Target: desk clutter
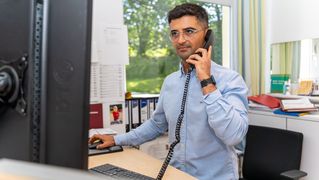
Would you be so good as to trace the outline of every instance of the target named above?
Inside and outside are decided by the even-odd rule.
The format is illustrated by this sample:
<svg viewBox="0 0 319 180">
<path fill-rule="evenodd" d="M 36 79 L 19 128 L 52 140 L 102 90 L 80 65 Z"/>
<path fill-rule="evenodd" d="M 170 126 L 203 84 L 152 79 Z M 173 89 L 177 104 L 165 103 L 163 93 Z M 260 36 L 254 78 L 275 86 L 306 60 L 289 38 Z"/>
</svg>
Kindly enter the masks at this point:
<svg viewBox="0 0 319 180">
<path fill-rule="evenodd" d="M 290 79 L 290 75 L 288 74 L 272 74 L 271 77 L 271 93 L 280 93 L 286 95 L 293 95 L 312 96 L 319 96 L 319 80 L 303 80 L 299 82 L 297 81 L 291 81 Z"/>
<path fill-rule="evenodd" d="M 318 106 L 312 102 L 317 102 L 307 96 L 285 95 L 272 93 L 274 94 L 263 94 L 254 96 L 250 96 L 248 97 L 249 103 L 249 108 L 253 110 L 256 110 L 271 111 L 275 114 L 289 115 L 294 116 L 301 116 L 306 115 L 312 112 L 318 111 Z"/>
<path fill-rule="evenodd" d="M 97 102 L 90 104 L 90 110 L 89 137 L 93 136 L 93 134 L 108 134 L 113 135 L 118 134 L 122 134 L 136 128 L 150 118 L 156 107 L 158 101 L 159 95 L 157 94 L 130 94 L 126 96 L 125 103 L 116 102 L 110 103 L 99 103 Z"/>
</svg>

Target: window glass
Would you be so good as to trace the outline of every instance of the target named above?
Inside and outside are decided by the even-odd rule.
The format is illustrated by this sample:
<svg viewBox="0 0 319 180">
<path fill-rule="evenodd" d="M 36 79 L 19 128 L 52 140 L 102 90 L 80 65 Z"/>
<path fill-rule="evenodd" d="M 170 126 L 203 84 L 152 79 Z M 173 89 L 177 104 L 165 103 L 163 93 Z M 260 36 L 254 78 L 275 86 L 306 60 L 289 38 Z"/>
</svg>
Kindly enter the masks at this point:
<svg viewBox="0 0 319 180">
<path fill-rule="evenodd" d="M 154 93 L 159 93 L 163 81 L 166 76 L 171 73 L 178 70 L 180 61 L 179 57 L 176 55 L 169 39 L 168 23 L 166 17 L 168 11 L 177 5 L 186 2 L 182 0 L 124 0 L 124 20 L 128 28 L 130 64 L 126 66 L 127 91 L 131 92 Z M 228 65 L 229 63 L 229 11 L 229 7 L 206 2 L 193 1 L 188 1 L 189 2 L 196 3 L 203 6 L 207 11 L 209 15 L 209 27 L 214 30 L 215 41 L 212 58 L 217 64 Z"/>
</svg>

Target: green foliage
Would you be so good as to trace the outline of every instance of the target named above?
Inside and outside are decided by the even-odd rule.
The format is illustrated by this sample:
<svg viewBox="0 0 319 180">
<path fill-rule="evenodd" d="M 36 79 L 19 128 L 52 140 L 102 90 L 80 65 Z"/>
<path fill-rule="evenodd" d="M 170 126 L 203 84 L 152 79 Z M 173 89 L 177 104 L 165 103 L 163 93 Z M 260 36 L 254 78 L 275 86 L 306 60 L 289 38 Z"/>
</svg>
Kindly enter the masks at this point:
<svg viewBox="0 0 319 180">
<path fill-rule="evenodd" d="M 127 90 L 129 91 L 153 93 L 159 93 L 162 82 L 165 77 L 178 69 L 180 60 L 176 55 L 171 43 L 168 38 L 168 26 L 166 17 L 169 10 L 178 4 L 186 2 L 194 2 L 204 7 L 208 12 L 210 16 L 209 27 L 213 29 L 215 36 L 215 42 L 213 52 L 213 60 L 221 65 L 222 55 L 222 31 L 221 22 L 222 16 L 221 9 L 221 5 L 218 5 L 210 3 L 200 2 L 193 0 L 124 0 L 124 21 L 128 28 L 129 41 L 130 63 L 126 68 L 127 80 Z"/>
<path fill-rule="evenodd" d="M 144 57 L 138 56 L 140 57 L 133 57 L 129 60 L 131 61 L 130 65 L 126 67 L 127 77 L 127 90 L 131 92 L 159 93 L 162 83 L 165 77 L 169 74 L 177 70 L 178 70 L 179 64 L 180 61 L 178 57 L 174 56 L 170 56 L 157 58 L 150 58 Z"/>
<path fill-rule="evenodd" d="M 127 80 L 128 91 L 131 92 L 145 92 L 154 94 L 158 94 L 160 91 L 160 89 L 164 79 L 164 77 L 157 77 L 153 78 L 149 78 L 137 79 L 133 79 Z"/>
</svg>

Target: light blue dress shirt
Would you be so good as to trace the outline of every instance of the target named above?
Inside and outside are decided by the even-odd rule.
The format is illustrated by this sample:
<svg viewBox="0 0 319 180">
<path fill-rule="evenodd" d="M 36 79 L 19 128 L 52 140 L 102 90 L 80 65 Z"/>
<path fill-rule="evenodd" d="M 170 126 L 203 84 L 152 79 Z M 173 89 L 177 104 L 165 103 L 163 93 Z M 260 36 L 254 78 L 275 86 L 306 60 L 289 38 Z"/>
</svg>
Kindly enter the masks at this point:
<svg viewBox="0 0 319 180">
<path fill-rule="evenodd" d="M 212 62 L 211 68 L 211 72 L 216 81 L 217 90 L 206 95 L 203 95 L 200 83 L 196 76 L 195 69 L 191 74 L 191 76 L 185 109 L 184 119 L 181 128 L 181 142 L 175 146 L 173 157 L 170 163 L 173 166 L 201 180 L 229 180 L 238 179 L 238 169 L 237 158 L 234 147 L 243 140 L 248 129 L 247 100 L 247 96 L 248 90 L 244 81 L 240 75 L 236 72 L 223 67 Z M 145 122 L 139 127 L 125 134 L 115 136 L 115 143 L 118 145 L 138 145 L 156 138 L 168 129 L 169 139 L 169 144 L 175 140 L 175 129 L 178 116 L 180 112 L 183 93 L 186 76 L 182 69 L 167 76 L 163 84 L 157 106 L 151 118 Z"/>
</svg>

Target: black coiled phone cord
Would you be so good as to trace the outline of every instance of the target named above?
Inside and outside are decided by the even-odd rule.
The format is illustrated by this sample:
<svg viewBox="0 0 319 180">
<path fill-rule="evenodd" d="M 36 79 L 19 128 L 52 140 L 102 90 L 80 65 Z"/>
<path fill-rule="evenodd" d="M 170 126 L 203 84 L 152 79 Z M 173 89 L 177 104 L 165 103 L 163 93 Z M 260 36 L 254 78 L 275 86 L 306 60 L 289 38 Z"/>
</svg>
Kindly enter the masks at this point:
<svg viewBox="0 0 319 180">
<path fill-rule="evenodd" d="M 161 180 L 164 175 L 166 170 L 173 155 L 174 149 L 174 148 L 180 141 L 180 131 L 184 114 L 186 101 L 188 90 L 189 83 L 191 75 L 192 69 L 190 69 L 187 74 L 186 80 L 184 88 L 183 96 L 181 106 L 181 110 L 176 124 L 175 135 L 175 140 L 170 146 L 169 151 L 163 164 L 156 179 L 157 180 Z"/>
</svg>

